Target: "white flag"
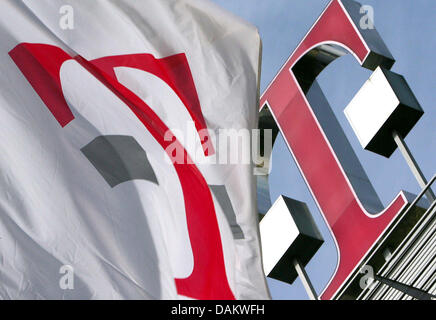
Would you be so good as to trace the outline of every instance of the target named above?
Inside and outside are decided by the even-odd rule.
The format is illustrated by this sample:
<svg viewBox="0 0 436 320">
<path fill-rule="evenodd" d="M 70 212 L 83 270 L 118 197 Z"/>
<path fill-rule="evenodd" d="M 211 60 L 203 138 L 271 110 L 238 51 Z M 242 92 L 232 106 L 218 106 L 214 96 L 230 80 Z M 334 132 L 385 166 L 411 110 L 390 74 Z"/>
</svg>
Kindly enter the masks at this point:
<svg viewBox="0 0 436 320">
<path fill-rule="evenodd" d="M 200 0 L 101 0 L 97 1 L 57 0 L 1 0 L 0 8 L 0 298 L 10 299 L 264 299 L 269 297 L 261 265 L 253 168 L 251 163 L 219 161 L 221 154 L 240 152 L 236 147 L 220 150 L 216 136 L 223 129 L 255 129 L 257 118 L 258 76 L 260 41 L 256 29 L 208 1 Z"/>
</svg>

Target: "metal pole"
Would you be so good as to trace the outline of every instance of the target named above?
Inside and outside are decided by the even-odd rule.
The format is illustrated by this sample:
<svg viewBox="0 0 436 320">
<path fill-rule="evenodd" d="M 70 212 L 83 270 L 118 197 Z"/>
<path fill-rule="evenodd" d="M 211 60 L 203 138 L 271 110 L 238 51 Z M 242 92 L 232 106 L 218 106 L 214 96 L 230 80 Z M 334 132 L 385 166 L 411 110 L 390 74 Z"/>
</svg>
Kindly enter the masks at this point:
<svg viewBox="0 0 436 320">
<path fill-rule="evenodd" d="M 301 280 L 308 295 L 311 300 L 318 300 L 317 294 L 303 266 L 301 265 L 297 259 L 294 259 L 293 262 L 295 268 Z"/>
<path fill-rule="evenodd" d="M 393 138 L 411 170 L 419 184 L 421 188 L 425 188 L 427 184 L 427 180 L 423 174 L 402 137 L 395 131 L 393 133 Z M 429 188 L 426 194 L 427 199 L 432 203 L 436 200 L 436 198 L 432 190 Z"/>
</svg>

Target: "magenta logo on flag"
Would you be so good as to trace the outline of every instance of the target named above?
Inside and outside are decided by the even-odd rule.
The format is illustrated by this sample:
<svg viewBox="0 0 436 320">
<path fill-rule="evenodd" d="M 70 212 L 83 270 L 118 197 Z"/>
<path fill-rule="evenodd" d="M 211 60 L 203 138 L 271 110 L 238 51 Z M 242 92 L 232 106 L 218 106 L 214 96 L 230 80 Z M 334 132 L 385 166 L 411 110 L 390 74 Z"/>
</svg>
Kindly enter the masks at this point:
<svg viewBox="0 0 436 320">
<path fill-rule="evenodd" d="M 189 160 L 189 155 L 174 135 L 168 140 L 169 128 L 144 101 L 118 81 L 114 71 L 115 67 L 130 67 L 148 72 L 164 81 L 178 96 L 188 111 L 198 132 L 207 130 L 191 71 L 184 53 L 157 59 L 150 54 L 136 54 L 105 57 L 89 61 L 80 56 L 72 57 L 59 47 L 43 44 L 21 43 L 8 53 L 61 126 L 64 127 L 75 119 L 65 99 L 62 89 L 60 74 L 62 64 L 69 60 L 76 60 L 119 98 L 132 111 L 160 145 L 165 153 L 170 144 L 179 144 L 179 150 L 184 150 L 185 164 L 173 163 L 183 191 L 189 237 L 193 255 L 194 265 L 193 270 L 189 277 L 175 280 L 178 293 L 185 296 L 198 299 L 234 299 L 226 274 L 221 238 L 212 196 L 206 181 L 195 164 Z M 81 150 L 99 171 L 104 175 L 92 148 L 95 144 L 100 147 L 110 140 L 113 146 L 116 141 L 119 145 L 129 143 L 133 148 L 138 144 L 131 139 L 117 137 L 99 137 Z M 205 157 L 215 152 L 208 134 L 201 134 L 200 139 Z M 141 173 L 150 180 L 157 182 L 151 167 L 151 172 Z M 118 181 L 105 180 L 113 187 Z M 147 162 L 145 152 L 142 156 L 145 166 Z"/>
</svg>

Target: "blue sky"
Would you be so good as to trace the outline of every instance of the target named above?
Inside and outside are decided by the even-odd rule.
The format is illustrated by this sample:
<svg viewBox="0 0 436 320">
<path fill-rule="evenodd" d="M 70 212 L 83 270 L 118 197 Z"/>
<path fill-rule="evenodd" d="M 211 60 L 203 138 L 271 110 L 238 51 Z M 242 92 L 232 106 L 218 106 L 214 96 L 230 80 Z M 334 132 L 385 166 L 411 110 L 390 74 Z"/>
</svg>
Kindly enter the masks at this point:
<svg viewBox="0 0 436 320">
<path fill-rule="evenodd" d="M 406 138 L 407 143 L 428 179 L 436 173 L 435 157 L 436 141 L 436 64 L 434 60 L 436 20 L 436 0 L 364 0 L 360 3 L 373 6 L 375 15 L 375 25 L 397 62 L 391 70 L 405 77 L 425 112 L 425 114 Z M 388 159 L 362 149 L 344 115 L 343 110 L 370 75 L 371 71 L 361 68 L 350 54 L 333 62 L 317 79 L 334 111 L 352 146 L 385 207 L 402 190 L 418 194 L 419 187 L 398 150 Z M 261 92 L 265 89 L 279 69 L 304 36 L 323 9 L 328 4 L 327 0 L 212 0 L 220 5 L 257 26 L 263 42 L 263 54 Z M 273 149 L 273 168 L 270 178 L 270 192 L 272 202 L 281 194 L 307 203 L 323 235 L 326 242 L 306 268 L 313 282 L 316 290 L 320 292 L 333 272 L 337 257 L 331 238 L 316 206 L 282 138 L 278 137 Z M 292 286 L 268 279 L 273 299 L 307 299 L 299 279 Z"/>
</svg>

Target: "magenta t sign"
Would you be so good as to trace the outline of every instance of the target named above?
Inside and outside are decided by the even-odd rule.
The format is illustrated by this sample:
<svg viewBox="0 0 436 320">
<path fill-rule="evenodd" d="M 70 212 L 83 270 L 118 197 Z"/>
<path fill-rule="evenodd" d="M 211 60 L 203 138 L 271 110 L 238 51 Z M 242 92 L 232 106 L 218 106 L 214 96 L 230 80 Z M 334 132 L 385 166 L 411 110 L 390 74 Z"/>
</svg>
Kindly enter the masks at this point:
<svg viewBox="0 0 436 320">
<path fill-rule="evenodd" d="M 261 108 L 266 107 L 270 110 L 313 196 L 333 235 L 339 258 L 335 271 L 321 296 L 322 299 L 332 299 L 344 283 L 350 276 L 398 214 L 404 210 L 408 203 L 405 195 L 401 192 L 386 209 L 376 212 L 368 212 L 356 194 L 362 195 L 353 186 L 332 146 L 333 141 L 329 141 L 305 95 L 317 76 L 326 65 L 345 52 L 351 53 L 363 67 L 373 70 L 379 65 L 391 69 L 394 60 L 375 29 L 367 29 L 359 27 L 361 5 L 351 0 L 332 0 L 275 78 L 261 98 Z M 370 193 L 366 198 L 374 196 Z"/>
</svg>

